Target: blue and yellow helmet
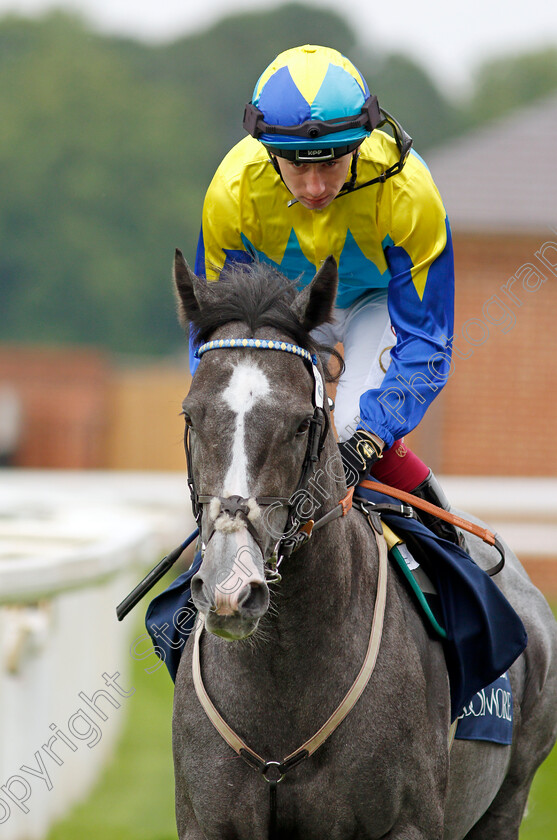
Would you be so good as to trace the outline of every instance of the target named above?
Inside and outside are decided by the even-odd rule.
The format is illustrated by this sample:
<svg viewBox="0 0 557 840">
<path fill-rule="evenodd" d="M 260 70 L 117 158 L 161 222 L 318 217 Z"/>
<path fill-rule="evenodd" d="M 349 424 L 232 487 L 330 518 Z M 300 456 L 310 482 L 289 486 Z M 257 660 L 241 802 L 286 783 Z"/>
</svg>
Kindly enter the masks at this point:
<svg viewBox="0 0 557 840">
<path fill-rule="evenodd" d="M 306 45 L 288 50 L 278 55 L 262 74 L 256 84 L 251 102 L 245 107 L 244 128 L 265 145 L 272 154 L 292 160 L 311 161 L 327 160 L 347 154 L 358 146 L 383 120 L 376 97 L 370 94 L 366 81 L 356 67 L 336 50 L 322 46 Z"/>
</svg>

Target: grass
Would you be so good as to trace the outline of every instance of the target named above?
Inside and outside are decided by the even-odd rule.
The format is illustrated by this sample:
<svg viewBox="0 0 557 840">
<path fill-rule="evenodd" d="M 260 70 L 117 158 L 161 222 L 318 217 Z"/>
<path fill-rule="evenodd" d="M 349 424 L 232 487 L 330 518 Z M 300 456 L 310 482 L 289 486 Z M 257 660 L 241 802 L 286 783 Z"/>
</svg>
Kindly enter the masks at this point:
<svg viewBox="0 0 557 840">
<path fill-rule="evenodd" d="M 520 840 L 557 840 L 557 747 L 555 747 L 550 755 L 539 770 L 535 778 L 531 789 L 527 813 L 520 830 Z"/>
<path fill-rule="evenodd" d="M 151 658 L 142 662 L 134 661 L 132 674 L 135 693 L 126 701 L 128 713 L 124 729 L 115 756 L 87 800 L 74 808 L 68 817 L 54 827 L 48 835 L 48 840 L 154 840 L 177 840 L 174 813 L 174 785 L 171 746 L 171 725 L 173 685 L 165 667 L 149 675 L 143 669 L 154 662 Z"/>
<path fill-rule="evenodd" d="M 173 686 L 166 670 L 162 668 L 151 675 L 144 672 L 145 662 L 134 662 L 133 683 L 137 691 L 128 701 L 128 717 L 115 757 L 103 774 L 102 779 L 86 801 L 74 808 L 70 815 L 51 830 L 48 840 L 173 840 L 177 840 L 174 816 L 174 794 L 171 749 L 171 722 Z M 557 747 L 536 774 L 530 797 L 528 812 L 520 831 L 520 840 L 557 840 Z"/>
</svg>

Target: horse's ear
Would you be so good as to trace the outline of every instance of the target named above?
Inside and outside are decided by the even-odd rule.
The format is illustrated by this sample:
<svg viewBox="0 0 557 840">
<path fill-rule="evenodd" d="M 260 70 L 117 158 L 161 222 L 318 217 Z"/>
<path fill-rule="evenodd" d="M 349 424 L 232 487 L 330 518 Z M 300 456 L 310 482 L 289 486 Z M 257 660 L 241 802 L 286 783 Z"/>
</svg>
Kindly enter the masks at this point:
<svg viewBox="0 0 557 840">
<path fill-rule="evenodd" d="M 207 284 L 205 280 L 196 276 L 185 260 L 181 251 L 176 248 L 173 274 L 177 296 L 179 321 L 184 326 L 190 321 L 195 321 L 195 316 L 202 308 L 208 296 Z"/>
<path fill-rule="evenodd" d="M 308 332 L 324 323 L 329 322 L 332 318 L 338 283 L 338 274 L 336 261 L 333 256 L 328 256 L 310 284 L 299 293 L 294 300 L 291 307 L 301 324 Z"/>
</svg>

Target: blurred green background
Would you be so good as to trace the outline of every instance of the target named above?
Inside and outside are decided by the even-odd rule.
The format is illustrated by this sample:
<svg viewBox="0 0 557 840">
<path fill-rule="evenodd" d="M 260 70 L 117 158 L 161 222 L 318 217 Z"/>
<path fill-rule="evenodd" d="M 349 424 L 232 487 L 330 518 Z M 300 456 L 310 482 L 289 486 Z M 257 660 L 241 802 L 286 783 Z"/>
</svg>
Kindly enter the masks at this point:
<svg viewBox="0 0 557 840">
<path fill-rule="evenodd" d="M 272 10 L 232 15 L 204 31 L 158 45 L 100 34 L 78 17 L 55 11 L 33 20 L 10 15 L 0 18 L 0 242 L 0 335 L 3 341 L 98 345 L 124 353 L 165 354 L 182 346 L 182 335 L 175 318 L 169 276 L 174 247 L 181 247 L 191 263 L 194 259 L 203 194 L 222 155 L 243 135 L 241 117 L 256 80 L 273 55 L 296 42 L 331 43 L 357 63 L 385 108 L 396 115 L 415 140 L 419 152 L 557 89 L 557 47 L 496 59 L 477 66 L 468 95 L 451 98 L 421 65 L 403 54 L 387 53 L 371 43 L 363 47 L 342 14 L 293 3 Z"/>
</svg>

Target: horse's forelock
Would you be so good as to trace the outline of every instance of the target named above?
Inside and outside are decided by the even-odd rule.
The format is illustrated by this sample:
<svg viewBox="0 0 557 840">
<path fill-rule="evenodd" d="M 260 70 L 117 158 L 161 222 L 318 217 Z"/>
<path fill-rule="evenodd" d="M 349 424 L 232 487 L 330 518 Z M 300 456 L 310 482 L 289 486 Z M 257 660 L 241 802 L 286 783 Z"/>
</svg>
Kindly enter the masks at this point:
<svg viewBox="0 0 557 840">
<path fill-rule="evenodd" d="M 325 375 L 328 381 L 336 381 L 345 367 L 342 358 L 335 348 L 327 347 L 316 342 L 291 308 L 297 293 L 296 282 L 290 280 L 271 266 L 262 262 L 247 263 L 231 263 L 222 270 L 218 282 L 209 283 L 203 305 L 191 314 L 191 324 L 195 341 L 199 345 L 209 340 L 216 330 L 230 323 L 243 323 L 247 325 L 246 339 L 252 337 L 259 328 L 268 327 L 310 352 L 322 356 Z M 329 358 L 335 358 L 338 364 L 338 369 L 333 375 L 324 360 Z"/>
<path fill-rule="evenodd" d="M 232 322 L 241 322 L 247 325 L 250 337 L 261 327 L 275 328 L 311 352 L 315 350 L 315 344 L 290 307 L 296 295 L 296 284 L 286 278 L 272 267 L 258 261 L 252 264 L 232 264 L 224 268 L 217 282 L 209 284 L 209 295 L 202 308 L 194 314 L 191 322 L 198 342 L 202 343 L 207 340 L 216 329 Z"/>
</svg>

